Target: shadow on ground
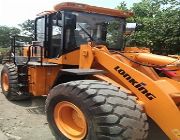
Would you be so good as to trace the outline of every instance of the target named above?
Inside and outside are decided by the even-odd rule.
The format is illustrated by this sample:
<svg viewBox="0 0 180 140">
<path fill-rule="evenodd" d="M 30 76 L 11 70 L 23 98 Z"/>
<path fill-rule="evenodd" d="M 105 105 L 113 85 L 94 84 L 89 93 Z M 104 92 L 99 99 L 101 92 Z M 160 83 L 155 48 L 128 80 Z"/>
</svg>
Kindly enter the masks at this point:
<svg viewBox="0 0 180 140">
<path fill-rule="evenodd" d="M 39 97 L 32 97 L 32 98 L 28 100 L 18 101 L 11 101 L 11 103 L 24 107 L 25 107 L 28 112 L 34 114 L 45 114 L 45 102 L 46 98 L 45 96 L 41 96 Z"/>
</svg>

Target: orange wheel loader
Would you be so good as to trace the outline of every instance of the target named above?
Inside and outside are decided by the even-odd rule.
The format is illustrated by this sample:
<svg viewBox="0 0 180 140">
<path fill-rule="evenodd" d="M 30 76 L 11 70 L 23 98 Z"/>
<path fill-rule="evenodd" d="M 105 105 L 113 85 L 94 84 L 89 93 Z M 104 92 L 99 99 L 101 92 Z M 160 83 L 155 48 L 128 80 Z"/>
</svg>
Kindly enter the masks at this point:
<svg viewBox="0 0 180 140">
<path fill-rule="evenodd" d="M 20 100 L 27 99 L 33 96 L 38 96 L 47 95 L 46 105 L 45 105 L 48 123 L 51 130 L 56 139 L 63 140 L 139 140 L 146 139 L 148 135 L 149 129 L 148 119 L 152 119 L 162 130 L 170 140 L 180 140 L 180 63 L 179 59 L 165 56 L 156 55 L 151 53 L 145 49 L 140 49 L 136 47 L 124 47 L 124 35 L 126 31 L 126 19 L 134 15 L 130 12 L 127 12 L 82 4 L 69 2 L 55 5 L 53 10 L 40 13 L 35 21 L 35 39 L 31 44 L 20 47 L 16 44 L 17 35 L 13 39 L 11 55 L 11 60 L 4 65 L 1 74 L 1 85 L 3 93 L 9 100 Z"/>
</svg>

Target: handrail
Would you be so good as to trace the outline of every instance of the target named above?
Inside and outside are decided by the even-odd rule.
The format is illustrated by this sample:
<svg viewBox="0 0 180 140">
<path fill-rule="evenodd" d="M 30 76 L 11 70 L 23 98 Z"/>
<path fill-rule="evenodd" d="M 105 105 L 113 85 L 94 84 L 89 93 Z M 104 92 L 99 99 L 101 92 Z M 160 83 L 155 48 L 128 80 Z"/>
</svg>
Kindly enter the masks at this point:
<svg viewBox="0 0 180 140">
<path fill-rule="evenodd" d="M 26 63 L 26 66 L 30 60 L 31 56 L 31 46 L 32 48 L 35 47 L 40 47 L 40 62 L 42 67 L 43 54 L 43 49 L 44 47 L 40 45 L 30 45 L 28 48 L 28 59 Z"/>
<path fill-rule="evenodd" d="M 11 47 L 12 45 L 11 51 L 13 54 L 14 55 L 10 57 L 13 57 L 13 61 L 15 65 L 17 65 L 16 62 L 15 58 L 16 56 L 16 47 L 24 47 L 24 45 L 20 46 L 16 45 L 16 40 L 18 37 L 21 38 L 31 38 L 33 41 L 33 37 L 25 36 L 17 35 L 13 35 L 15 36 L 11 36 L 11 40 L 12 38 L 11 43 Z M 31 48 L 36 47 L 40 47 L 40 62 L 42 67 L 43 52 L 43 46 L 38 44 L 31 44 L 33 45 L 29 45 L 28 48 L 28 59 L 26 63 L 24 64 L 27 65 L 31 59 Z"/>
</svg>

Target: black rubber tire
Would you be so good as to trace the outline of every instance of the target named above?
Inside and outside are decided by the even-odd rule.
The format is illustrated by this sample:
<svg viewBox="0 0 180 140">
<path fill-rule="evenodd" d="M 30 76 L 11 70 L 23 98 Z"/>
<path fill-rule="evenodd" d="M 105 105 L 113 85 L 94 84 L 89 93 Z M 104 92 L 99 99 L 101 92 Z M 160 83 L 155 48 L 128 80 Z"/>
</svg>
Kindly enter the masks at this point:
<svg viewBox="0 0 180 140">
<path fill-rule="evenodd" d="M 147 122 L 147 116 L 143 111 L 143 107 L 136 102 L 136 98 L 125 93 L 121 91 L 116 87 L 109 84 L 105 82 L 93 80 L 85 80 L 81 81 L 75 81 L 62 84 L 55 87 L 51 90 L 47 98 L 46 103 L 46 111 L 48 123 L 51 130 L 53 134 L 57 139 L 62 140 L 67 140 L 67 138 L 61 133 L 57 127 L 53 118 L 54 109 L 56 104 L 63 101 L 68 101 L 74 104 L 81 109 L 85 116 L 88 126 L 88 133 L 85 139 L 88 140 L 142 140 L 147 138 L 148 132 L 148 128 L 149 126 Z"/>
<path fill-rule="evenodd" d="M 31 96 L 27 93 L 23 93 L 19 91 L 18 81 L 18 77 L 17 68 L 13 63 L 6 63 L 3 68 L 1 72 L 1 86 L 3 94 L 5 95 L 8 100 L 12 101 L 19 100 L 23 100 L 31 98 L 29 97 Z M 3 86 L 2 79 L 2 75 L 5 73 L 7 73 L 9 81 L 9 87 L 8 91 L 5 91 Z"/>
</svg>

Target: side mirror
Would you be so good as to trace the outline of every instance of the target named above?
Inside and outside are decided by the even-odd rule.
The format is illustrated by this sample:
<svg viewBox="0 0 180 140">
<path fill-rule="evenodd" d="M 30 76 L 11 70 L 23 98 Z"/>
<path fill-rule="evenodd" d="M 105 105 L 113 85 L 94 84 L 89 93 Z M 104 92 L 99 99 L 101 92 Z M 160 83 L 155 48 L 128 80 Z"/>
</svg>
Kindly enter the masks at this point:
<svg viewBox="0 0 180 140">
<path fill-rule="evenodd" d="M 125 35 L 129 35 L 136 30 L 137 24 L 138 23 L 128 23 L 127 22 L 126 27 Z"/>
<path fill-rule="evenodd" d="M 71 14 L 67 13 L 66 15 L 65 13 L 65 28 L 74 29 L 76 29 L 76 15 Z"/>
<path fill-rule="evenodd" d="M 144 27 L 143 24 L 132 23 L 128 23 L 127 22 L 126 27 L 125 35 L 129 35 L 136 31 L 138 31 L 142 29 Z"/>
</svg>

